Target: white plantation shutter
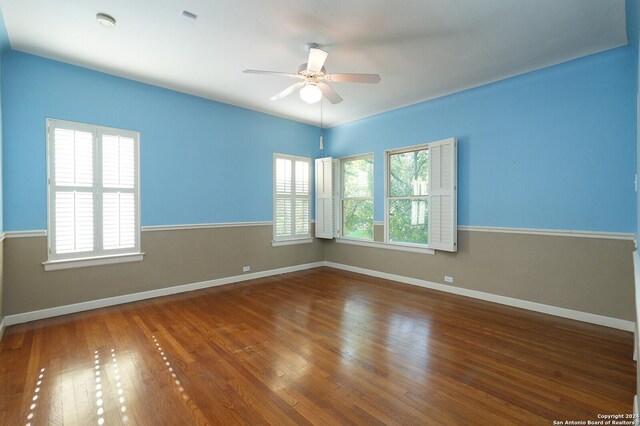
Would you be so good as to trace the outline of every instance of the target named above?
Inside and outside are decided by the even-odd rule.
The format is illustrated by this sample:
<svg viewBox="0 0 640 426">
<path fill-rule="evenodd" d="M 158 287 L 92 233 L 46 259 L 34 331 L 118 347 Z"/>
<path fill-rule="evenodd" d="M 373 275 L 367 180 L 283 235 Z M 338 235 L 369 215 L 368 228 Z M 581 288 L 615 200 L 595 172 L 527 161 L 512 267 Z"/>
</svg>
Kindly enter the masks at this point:
<svg viewBox="0 0 640 426">
<path fill-rule="evenodd" d="M 61 260 L 117 254 L 136 253 L 140 252 L 138 192 L 138 133 L 58 120 L 47 120 L 49 187 L 49 260 Z"/>
<path fill-rule="evenodd" d="M 310 238 L 310 158 L 296 157 L 278 154 L 274 154 L 274 218 L 273 235 L 274 241 L 283 241 L 295 239 Z"/>
<path fill-rule="evenodd" d="M 94 183 L 94 158 L 93 154 L 94 138 L 91 131 L 53 128 L 54 151 L 53 174 L 51 182 L 55 190 L 52 194 L 51 201 L 55 208 L 55 226 L 58 230 L 55 248 L 56 253 L 75 253 L 90 252 L 94 250 L 94 228 L 93 215 L 94 201 L 92 188 Z"/>
<path fill-rule="evenodd" d="M 456 141 L 453 137 L 445 140 L 429 144 L 429 181 L 428 216 L 429 248 L 453 252 L 457 251 L 457 158 Z"/>
<path fill-rule="evenodd" d="M 315 237 L 320 238 L 330 239 L 334 238 L 334 215 L 333 190 L 334 192 L 333 177 L 334 165 L 331 157 L 326 157 L 315 160 L 315 202 L 316 210 Z"/>
<path fill-rule="evenodd" d="M 339 158 L 332 160 L 332 175 L 333 195 L 332 199 L 333 209 L 332 208 L 333 216 L 333 237 L 335 238 L 339 237 L 341 230 L 341 191 L 342 183 L 341 185 L 340 162 Z"/>
<path fill-rule="evenodd" d="M 121 249 L 134 248 L 136 244 L 136 190 L 135 186 L 136 178 L 136 166 L 135 143 L 134 139 L 130 137 L 124 137 L 114 134 L 101 132 L 102 156 L 103 207 L 102 211 L 103 231 L 103 249 L 110 252 Z"/>
<path fill-rule="evenodd" d="M 70 192 L 64 191 L 58 191 L 55 197 L 56 220 L 55 224 L 56 232 L 56 242 L 55 249 L 57 253 L 64 253 L 87 252 L 93 251 L 94 247 L 93 209 L 94 205 L 93 193 L 74 191 Z"/>
<path fill-rule="evenodd" d="M 119 192 L 115 193 L 105 192 L 103 195 L 103 246 L 105 250 L 109 250 L 123 248 L 130 248 L 135 246 L 135 202 L 133 194 Z"/>
</svg>

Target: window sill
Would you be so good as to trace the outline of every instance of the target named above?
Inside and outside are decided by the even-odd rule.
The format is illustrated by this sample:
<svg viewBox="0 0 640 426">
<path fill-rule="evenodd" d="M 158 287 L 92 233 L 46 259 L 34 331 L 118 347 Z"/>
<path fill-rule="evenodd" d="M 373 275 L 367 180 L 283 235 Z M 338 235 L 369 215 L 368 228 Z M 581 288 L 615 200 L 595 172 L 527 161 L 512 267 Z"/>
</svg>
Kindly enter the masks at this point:
<svg viewBox="0 0 640 426">
<path fill-rule="evenodd" d="M 273 240 L 272 242 L 272 246 L 275 247 L 292 245 L 301 244 L 306 244 L 311 243 L 313 242 L 313 238 L 297 238 L 299 239 L 283 240 L 277 240 L 279 241 Z"/>
<path fill-rule="evenodd" d="M 142 253 L 123 254 L 85 258 L 67 259 L 48 261 L 42 263 L 44 266 L 45 271 L 53 271 L 57 270 L 79 268 L 103 265 L 133 262 L 142 261 L 145 253 L 141 252 Z"/>
<path fill-rule="evenodd" d="M 345 238 L 336 238 L 337 243 L 345 244 L 349 244 L 361 246 L 379 248 L 383 249 L 403 251 L 424 254 L 435 255 L 435 250 L 427 248 L 414 246 L 380 242 Z"/>
</svg>

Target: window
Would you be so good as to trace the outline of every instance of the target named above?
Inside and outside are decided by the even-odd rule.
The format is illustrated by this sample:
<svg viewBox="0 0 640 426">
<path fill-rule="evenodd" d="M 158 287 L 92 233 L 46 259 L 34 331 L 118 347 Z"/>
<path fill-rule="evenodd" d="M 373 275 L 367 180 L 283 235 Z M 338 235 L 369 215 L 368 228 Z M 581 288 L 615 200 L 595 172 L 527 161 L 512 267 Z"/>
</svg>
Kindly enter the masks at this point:
<svg viewBox="0 0 640 426">
<path fill-rule="evenodd" d="M 386 152 L 386 188 L 385 221 L 386 241 L 390 243 L 424 246 L 431 248 L 452 251 L 457 251 L 456 189 L 457 191 L 456 164 L 456 141 L 452 138 L 436 142 Z"/>
<path fill-rule="evenodd" d="M 374 230 L 374 208 L 373 153 L 361 156 L 341 159 L 341 179 L 342 185 L 341 192 L 342 196 L 341 205 L 341 236 L 349 238 L 373 240 Z"/>
<path fill-rule="evenodd" d="M 274 154 L 274 212 L 273 233 L 274 245 L 279 245 L 278 242 L 311 242 L 310 225 L 310 207 L 311 201 L 310 184 L 311 162 L 309 158 L 291 156 L 279 154 Z"/>
<path fill-rule="evenodd" d="M 93 258 L 121 256 L 140 254 L 139 189 L 138 157 L 139 153 L 139 134 L 135 132 L 57 120 L 47 120 L 49 220 L 48 231 L 49 261 L 44 265 Z M 141 260 L 140 256 L 127 260 Z"/>
</svg>

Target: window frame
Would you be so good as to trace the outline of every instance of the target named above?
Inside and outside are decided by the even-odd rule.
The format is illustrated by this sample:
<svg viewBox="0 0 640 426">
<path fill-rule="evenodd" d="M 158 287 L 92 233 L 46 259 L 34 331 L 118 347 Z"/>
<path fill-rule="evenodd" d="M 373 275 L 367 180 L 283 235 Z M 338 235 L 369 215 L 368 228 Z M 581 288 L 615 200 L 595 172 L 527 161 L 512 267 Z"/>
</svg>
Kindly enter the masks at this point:
<svg viewBox="0 0 640 426">
<path fill-rule="evenodd" d="M 389 205 L 391 199 L 425 199 L 429 200 L 429 189 L 426 195 L 422 196 L 414 196 L 390 197 L 390 181 L 391 177 L 390 168 L 390 163 L 391 155 L 401 154 L 405 153 L 425 150 L 429 151 L 431 143 L 424 143 L 422 144 L 414 145 L 395 149 L 385 150 L 384 173 L 385 178 L 384 181 L 384 242 L 390 245 L 414 248 L 429 249 L 430 245 L 429 242 L 425 244 L 405 242 L 398 242 L 390 241 L 389 235 L 390 231 L 390 219 L 389 215 L 390 211 Z M 429 217 L 428 213 L 426 219 L 428 224 Z M 431 170 L 427 169 L 427 174 L 429 174 Z"/>
<path fill-rule="evenodd" d="M 308 157 L 277 153 L 273 153 L 272 160 L 273 167 L 272 174 L 272 246 L 283 246 L 287 245 L 309 243 L 313 242 L 311 230 L 312 192 L 313 185 L 312 176 L 312 160 Z M 276 207 L 278 198 L 290 198 L 292 201 L 292 235 L 283 237 L 276 235 Z M 292 194 L 286 197 L 278 195 L 276 183 L 277 173 L 277 159 L 286 159 L 292 161 Z M 308 212 L 307 234 L 295 235 L 296 218 L 295 200 L 298 198 L 307 198 Z M 306 196 L 298 196 L 295 190 L 295 161 L 303 161 L 307 163 L 308 167 L 308 191 Z"/>
<path fill-rule="evenodd" d="M 51 118 L 46 118 L 47 209 L 47 261 L 42 263 L 46 270 L 64 269 L 110 263 L 128 262 L 142 260 L 141 243 L 140 173 L 140 133 L 135 131 Z M 55 253 L 55 246 L 56 238 L 55 227 L 56 212 L 54 204 L 56 192 L 62 187 L 66 187 L 72 190 L 77 186 L 55 186 L 54 142 L 54 128 L 61 128 L 92 133 L 93 143 L 93 186 L 82 188 L 93 194 L 93 239 L 94 247 L 92 251 L 65 253 Z M 104 249 L 103 232 L 103 194 L 110 192 L 125 192 L 134 194 L 135 218 L 135 240 L 134 247 L 115 249 Z M 134 171 L 135 175 L 134 188 L 104 188 L 102 176 L 102 138 L 103 134 L 116 135 L 132 138 L 134 142 Z"/>
<path fill-rule="evenodd" d="M 365 153 L 339 158 L 339 196 L 340 201 L 338 215 L 339 213 L 338 222 L 340 227 L 339 232 L 339 238 L 347 240 L 362 241 L 367 242 L 374 241 L 375 237 L 375 156 L 373 152 Z M 371 218 L 371 222 L 373 233 L 371 239 L 350 237 L 345 235 L 344 210 L 344 200 L 371 200 L 374 208 L 373 214 Z M 351 197 L 345 198 L 345 181 L 344 176 L 345 172 L 344 167 L 345 162 L 356 160 L 370 157 L 372 161 L 372 174 L 374 182 L 371 197 Z"/>
</svg>

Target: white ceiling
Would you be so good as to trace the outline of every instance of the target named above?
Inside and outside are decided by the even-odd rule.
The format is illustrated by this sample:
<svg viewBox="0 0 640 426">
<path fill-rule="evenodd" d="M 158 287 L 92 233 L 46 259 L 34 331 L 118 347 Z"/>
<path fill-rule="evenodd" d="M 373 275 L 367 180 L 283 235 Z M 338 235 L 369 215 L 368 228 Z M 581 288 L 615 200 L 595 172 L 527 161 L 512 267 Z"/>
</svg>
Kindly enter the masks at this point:
<svg viewBox="0 0 640 426">
<path fill-rule="evenodd" d="M 331 83 L 345 101 L 334 106 L 324 100 L 324 126 L 329 127 L 508 77 L 589 54 L 626 44 L 624 0 L 234 0 L 111 0 L 107 2 L 96 0 L 0 0 L 12 48 L 200 96 L 317 125 L 320 117 L 320 104 L 307 105 L 295 94 L 281 101 L 269 101 L 270 97 L 296 81 L 283 77 L 243 74 L 242 70 L 248 68 L 296 72 L 298 65 L 306 61 L 305 42 L 316 42 L 329 53 L 326 64 L 327 72 L 379 73 L 383 79 L 378 85 Z M 117 28 L 108 30 L 95 21 L 96 12 L 108 13 L 117 19 Z M 181 16 L 183 9 L 199 15 L 196 21 Z"/>
</svg>

